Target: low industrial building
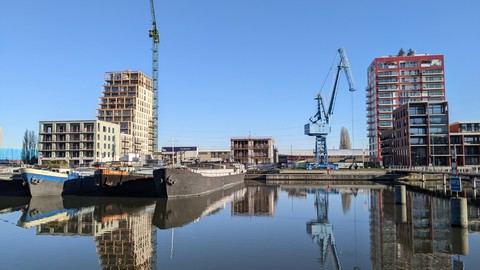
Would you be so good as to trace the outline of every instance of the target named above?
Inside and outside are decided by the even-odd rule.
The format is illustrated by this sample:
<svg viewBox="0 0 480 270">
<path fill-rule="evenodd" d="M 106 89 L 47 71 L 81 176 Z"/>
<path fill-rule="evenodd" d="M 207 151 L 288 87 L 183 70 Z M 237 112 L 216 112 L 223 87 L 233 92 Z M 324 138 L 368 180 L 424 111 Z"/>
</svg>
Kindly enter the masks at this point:
<svg viewBox="0 0 480 270">
<path fill-rule="evenodd" d="M 334 163 L 339 165 L 339 168 L 347 168 L 351 165 L 356 163 L 358 167 L 363 167 L 368 158 L 366 151 L 362 149 L 328 149 L 328 157 L 329 163 Z M 278 152 L 279 163 L 283 166 L 290 167 L 302 167 L 302 164 L 311 163 L 315 163 L 315 156 L 312 149 L 306 150 L 287 150 Z"/>
<path fill-rule="evenodd" d="M 96 162 L 110 162 L 119 160 L 120 148 L 120 128 L 118 124 L 104 121 L 94 120 L 82 120 L 78 121 L 39 121 L 38 143 L 39 159 L 38 163 L 41 165 L 53 161 L 65 161 L 71 166 L 90 165 Z"/>
<path fill-rule="evenodd" d="M 229 162 L 231 159 L 231 150 L 198 150 L 198 155 L 200 162 Z"/>
</svg>

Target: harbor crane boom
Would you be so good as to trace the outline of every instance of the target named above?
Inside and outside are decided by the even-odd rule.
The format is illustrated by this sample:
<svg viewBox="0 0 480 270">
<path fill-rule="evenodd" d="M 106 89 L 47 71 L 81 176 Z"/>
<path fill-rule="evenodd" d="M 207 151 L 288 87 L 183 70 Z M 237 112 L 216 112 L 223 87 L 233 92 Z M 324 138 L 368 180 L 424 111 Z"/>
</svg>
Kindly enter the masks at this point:
<svg viewBox="0 0 480 270">
<path fill-rule="evenodd" d="M 150 5 L 152 21 L 152 27 L 149 31 L 149 37 L 152 38 L 152 71 L 153 87 L 154 97 L 153 120 L 153 137 L 151 143 L 151 149 L 152 153 L 158 152 L 158 91 L 158 45 L 160 41 L 156 23 L 155 13 L 153 0 L 150 0 Z"/>
<path fill-rule="evenodd" d="M 338 65 L 330 98 L 328 102 L 328 107 L 325 107 L 324 100 L 320 90 L 315 99 L 317 102 L 317 112 L 314 116 L 310 118 L 310 122 L 304 126 L 304 131 L 306 135 L 312 136 L 316 136 L 315 155 L 315 162 L 314 166 L 318 168 L 325 168 L 329 166 L 328 159 L 328 153 L 326 140 L 327 136 L 331 131 L 330 125 L 330 121 L 334 111 L 336 97 L 337 93 L 340 70 L 344 70 L 348 83 L 350 92 L 355 91 L 353 77 L 351 73 L 350 66 L 345 50 L 342 48 L 338 48 L 338 55 L 340 55 L 340 61 Z"/>
</svg>

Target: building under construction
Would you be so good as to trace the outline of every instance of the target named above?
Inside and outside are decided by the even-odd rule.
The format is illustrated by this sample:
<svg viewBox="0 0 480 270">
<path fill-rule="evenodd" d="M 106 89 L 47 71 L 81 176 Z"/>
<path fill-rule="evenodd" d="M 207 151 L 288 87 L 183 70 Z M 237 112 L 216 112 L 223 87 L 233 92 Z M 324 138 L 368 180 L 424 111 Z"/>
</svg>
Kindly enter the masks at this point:
<svg viewBox="0 0 480 270">
<path fill-rule="evenodd" d="M 154 94 L 152 80 L 149 76 L 139 71 L 127 71 L 117 72 L 106 72 L 105 75 L 103 88 L 99 103 L 99 107 L 97 111 L 97 116 L 99 120 L 120 124 L 121 142 L 120 151 L 124 161 L 127 156 L 129 161 L 137 159 L 137 161 L 145 160 L 152 156 L 153 152 L 154 138 Z"/>
</svg>

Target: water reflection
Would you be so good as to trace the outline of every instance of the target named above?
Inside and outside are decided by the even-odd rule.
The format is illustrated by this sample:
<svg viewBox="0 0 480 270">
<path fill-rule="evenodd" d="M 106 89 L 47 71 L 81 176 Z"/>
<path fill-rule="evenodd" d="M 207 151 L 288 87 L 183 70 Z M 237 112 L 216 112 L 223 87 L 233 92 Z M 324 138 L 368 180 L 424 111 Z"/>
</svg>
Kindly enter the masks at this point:
<svg viewBox="0 0 480 270">
<path fill-rule="evenodd" d="M 180 198 L 170 199 L 166 198 L 158 199 L 152 224 L 160 229 L 167 229 L 184 226 L 192 222 L 197 221 L 203 217 L 213 214 L 223 209 L 231 202 L 235 204 L 239 201 L 244 201 L 244 199 L 248 193 L 247 190 L 243 184 L 224 190 L 219 190 L 204 196 L 199 196 L 187 198 Z"/>
<path fill-rule="evenodd" d="M 23 209 L 16 225 L 25 228 L 35 228 L 36 235 L 92 237 L 94 245 L 101 269 L 151 269 L 175 267 L 180 260 L 191 268 L 200 262 L 198 255 L 191 258 L 185 253 L 195 245 L 205 247 L 205 254 L 214 254 L 219 252 L 231 259 L 252 250 L 251 256 L 256 253 L 265 254 L 269 247 L 277 261 L 284 264 L 290 260 L 294 261 L 301 257 L 312 262 L 307 268 L 339 269 L 360 269 L 356 250 L 362 251 L 362 269 L 462 269 L 466 258 L 476 259 L 470 234 L 480 233 L 480 209 L 474 206 L 468 206 L 468 228 L 451 228 L 450 223 L 450 200 L 407 191 L 405 204 L 395 204 L 395 193 L 392 187 L 381 186 L 364 188 L 354 187 L 324 187 L 288 188 L 240 185 L 233 188 L 198 197 L 182 199 L 67 197 L 1 198 L 0 214 L 6 214 Z M 195 223 L 208 216 L 215 215 L 221 223 L 210 223 L 215 234 L 223 229 L 241 248 L 199 243 L 190 235 L 179 247 L 182 253 L 181 259 L 167 263 L 157 250 L 173 244 L 174 230 L 181 227 L 198 228 Z M 270 237 L 270 243 L 249 242 L 243 239 L 251 235 L 250 242 L 262 237 L 257 232 L 263 223 L 272 232 L 264 230 L 262 234 L 277 233 L 283 237 Z M 160 233 L 171 233 L 171 243 L 156 243 Z M 293 255 L 298 249 L 302 252 L 289 257 L 277 255 L 285 249 Z M 304 203 L 301 210 L 293 209 L 293 200 Z M 286 196 L 292 200 L 291 212 L 287 211 Z M 359 234 L 357 248 L 357 226 L 368 236 Z M 181 242 L 189 230 L 184 230 L 179 233 Z M 313 252 L 306 248 L 312 240 L 315 248 Z M 238 263 L 238 270 L 248 265 L 246 260 L 244 264 Z M 357 201 L 359 195 L 364 197 L 363 205 Z M 254 222 L 255 226 L 245 226 L 245 221 Z M 290 248 L 285 248 L 285 238 L 289 242 Z M 356 211 L 359 205 L 363 212 Z M 232 222 L 229 217 L 237 217 Z M 236 230 L 234 235 L 229 230 Z M 192 233 L 206 232 L 200 230 Z"/>
<path fill-rule="evenodd" d="M 333 231 L 333 225 L 328 221 L 329 198 L 330 193 L 338 194 L 338 190 L 329 191 L 325 189 L 315 189 L 314 192 L 315 197 L 316 219 L 307 223 L 307 232 L 311 237 L 320 247 L 320 253 L 319 262 L 324 269 L 341 269 Z M 331 261 L 333 265 L 327 264 Z M 342 206 L 344 201 L 342 199 Z M 345 212 L 345 205 L 344 207 L 343 206 Z"/>
<path fill-rule="evenodd" d="M 107 198 L 50 196 L 52 197 L 32 197 L 28 206 L 24 211 L 17 226 L 26 227 L 36 226 L 36 235 L 77 236 L 93 236 L 96 244 L 96 249 L 102 269 L 153 269 L 155 230 L 152 230 L 152 219 L 155 208 L 155 201 L 151 199 L 135 198 Z"/>
<path fill-rule="evenodd" d="M 406 204 L 394 204 L 394 193 L 392 189 L 371 191 L 371 211 L 370 218 L 372 261 L 374 268 L 383 269 L 409 268 L 414 269 L 420 268 L 437 269 L 452 269 L 452 265 L 464 265 L 461 261 L 461 256 L 469 256 L 468 232 L 479 232 L 480 213 L 477 207 L 469 206 L 468 211 L 469 228 L 452 228 L 450 224 L 450 201 L 447 199 L 435 197 L 419 193 L 407 192 Z M 454 260 L 452 264 L 452 255 L 457 255 Z"/>
</svg>

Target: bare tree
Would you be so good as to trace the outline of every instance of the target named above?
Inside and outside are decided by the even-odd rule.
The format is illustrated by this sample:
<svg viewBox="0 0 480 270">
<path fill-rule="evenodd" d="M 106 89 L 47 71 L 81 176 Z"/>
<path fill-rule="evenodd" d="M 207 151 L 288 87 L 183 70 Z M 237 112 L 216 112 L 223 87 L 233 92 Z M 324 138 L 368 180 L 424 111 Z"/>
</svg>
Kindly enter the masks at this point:
<svg viewBox="0 0 480 270">
<path fill-rule="evenodd" d="M 34 131 L 32 131 L 26 130 L 24 135 L 22 149 L 21 156 L 22 160 L 25 164 L 29 164 L 32 165 L 36 163 L 37 163 L 38 159 L 37 138 L 37 137 Z"/>
<path fill-rule="evenodd" d="M 351 149 L 351 144 L 349 136 L 348 131 L 345 127 L 342 127 L 340 137 L 340 144 L 339 148 L 342 149 Z"/>
</svg>

